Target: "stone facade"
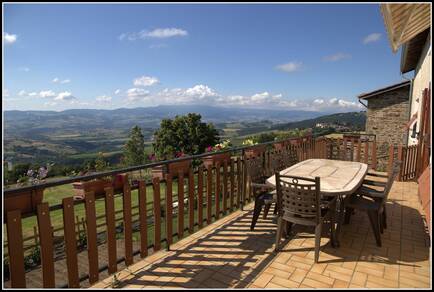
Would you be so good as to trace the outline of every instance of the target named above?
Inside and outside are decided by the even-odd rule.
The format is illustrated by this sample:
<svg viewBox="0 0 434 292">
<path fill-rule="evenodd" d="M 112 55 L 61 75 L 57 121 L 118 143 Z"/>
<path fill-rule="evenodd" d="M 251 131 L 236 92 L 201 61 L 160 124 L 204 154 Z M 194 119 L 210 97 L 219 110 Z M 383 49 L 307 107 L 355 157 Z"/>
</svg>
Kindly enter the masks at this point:
<svg viewBox="0 0 434 292">
<path fill-rule="evenodd" d="M 407 145 L 408 137 L 408 131 L 403 127 L 409 120 L 409 93 L 410 85 L 404 87 L 398 88 L 387 92 L 381 93 L 368 99 L 368 105 L 366 127 L 366 133 L 376 135 L 377 147 L 378 167 L 380 170 L 386 167 L 388 159 L 388 148 L 390 144 L 397 145 L 401 144 L 405 146 Z"/>
</svg>

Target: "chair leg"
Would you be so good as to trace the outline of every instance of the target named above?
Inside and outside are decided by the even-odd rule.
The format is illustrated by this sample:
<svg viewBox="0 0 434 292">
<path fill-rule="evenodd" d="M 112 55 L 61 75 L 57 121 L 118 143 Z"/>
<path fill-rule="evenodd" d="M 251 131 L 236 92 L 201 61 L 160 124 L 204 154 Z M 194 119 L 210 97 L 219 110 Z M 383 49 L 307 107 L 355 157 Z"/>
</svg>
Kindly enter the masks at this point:
<svg viewBox="0 0 434 292">
<path fill-rule="evenodd" d="M 332 210 L 328 212 L 330 212 L 330 240 L 333 248 L 337 247 L 336 240 L 336 229 L 335 231 L 336 213 L 335 215 L 336 204 L 333 204 L 331 207 Z"/>
<path fill-rule="evenodd" d="M 254 210 L 251 226 L 250 228 L 252 232 L 253 231 L 260 214 L 263 204 L 264 206 L 264 201 L 258 197 L 255 200 Z"/>
<path fill-rule="evenodd" d="M 274 207 L 273 214 L 276 215 L 277 213 L 278 208 L 277 207 L 277 202 Z"/>
<path fill-rule="evenodd" d="M 377 245 L 377 246 L 381 247 L 381 238 L 379 222 L 379 215 L 377 211 L 367 211 L 368 216 L 373 230 Z"/>
<path fill-rule="evenodd" d="M 382 220 L 383 228 L 386 229 L 387 229 L 387 216 L 386 211 L 386 207 L 384 204 L 382 215 Z"/>
<path fill-rule="evenodd" d="M 285 238 L 289 238 L 290 233 L 292 228 L 293 223 L 288 221 L 283 221 L 285 222 L 284 227 L 284 232 Z"/>
<path fill-rule="evenodd" d="M 383 224 L 382 213 L 378 213 L 378 218 L 379 226 L 380 234 L 383 234 L 384 232 L 384 227 L 383 229 L 384 225 Z"/>
<path fill-rule="evenodd" d="M 350 222 L 350 218 L 352 214 L 354 209 L 349 207 L 346 207 L 345 210 L 344 220 L 344 224 L 349 224 Z"/>
<path fill-rule="evenodd" d="M 267 204 L 265 204 L 264 210 L 263 219 L 266 219 L 271 206 L 271 203 Z"/>
<path fill-rule="evenodd" d="M 315 263 L 318 263 L 320 247 L 321 239 L 322 223 L 316 225 L 315 230 Z"/>
<path fill-rule="evenodd" d="M 278 218 L 277 227 L 276 238 L 275 251 L 278 251 L 279 249 L 279 244 L 283 229 L 282 226 L 282 218 L 280 217 Z"/>
</svg>

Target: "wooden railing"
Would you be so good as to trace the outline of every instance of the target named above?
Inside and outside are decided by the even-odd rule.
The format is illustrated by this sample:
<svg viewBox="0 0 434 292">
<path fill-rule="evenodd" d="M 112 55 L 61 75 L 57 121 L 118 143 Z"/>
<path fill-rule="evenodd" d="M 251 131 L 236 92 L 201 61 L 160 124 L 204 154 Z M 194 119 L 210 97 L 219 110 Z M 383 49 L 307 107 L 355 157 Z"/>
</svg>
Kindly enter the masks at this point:
<svg viewBox="0 0 434 292">
<path fill-rule="evenodd" d="M 139 254 L 142 259 L 150 253 L 165 248 L 169 249 L 174 242 L 184 237 L 184 231 L 190 234 L 235 210 L 242 208 L 253 199 L 251 193 L 247 191 L 246 161 L 248 150 L 257 146 L 233 148 L 219 153 L 232 152 L 230 161 L 218 162 L 205 168 L 200 166 L 185 173 L 181 172 L 175 176 L 168 174 L 162 179 L 156 177 L 149 181 L 140 179 L 133 184 L 126 178 L 121 194 L 115 194 L 113 187 L 105 188 L 105 195 L 99 197 L 93 192 L 86 192 L 84 200 L 77 201 L 70 197 L 64 198 L 61 204 L 51 206 L 44 202 L 37 204 L 35 209 L 25 211 L 4 205 L 5 222 L 7 233 L 7 246 L 11 287 L 26 287 L 26 273 L 24 263 L 24 244 L 22 219 L 36 216 L 38 229 L 32 240 L 40 247 L 43 287 L 55 287 L 55 268 L 53 230 L 62 232 L 67 270 L 67 287 L 79 287 L 81 282 L 88 280 L 91 285 L 98 281 L 100 272 L 106 271 L 110 274 L 116 273 L 118 263 L 124 261 L 126 266 L 133 264 L 134 256 Z M 375 139 L 333 139 L 309 136 L 276 142 L 264 143 L 258 146 L 267 146 L 267 150 L 260 154 L 263 158 L 263 166 L 268 173 L 273 173 L 271 161 L 277 150 L 277 144 L 283 145 L 284 151 L 295 151 L 300 161 L 311 158 L 323 158 L 359 161 L 369 164 L 371 168 L 376 169 L 376 146 Z M 81 180 L 99 179 L 106 176 L 129 172 L 189 159 L 199 159 L 213 154 L 205 154 L 102 173 L 18 189 L 5 190 L 4 195 L 5 199 L 22 194 L 25 190 L 30 192 Z M 82 231 L 86 236 L 86 247 L 89 271 L 87 275 L 81 277 L 79 272 L 77 243 L 78 239 L 76 209 L 84 205 L 84 227 Z M 98 235 L 102 228 L 106 235 L 107 253 L 107 264 L 103 265 L 99 262 Z M 120 220 L 123 224 L 123 255 L 117 255 L 117 238 L 116 223 Z M 50 213 L 61 210 L 63 220 L 61 228 L 54 228 Z M 133 250 L 133 233 L 138 233 L 140 249 Z M 104 215 L 97 215 L 96 205 L 104 203 Z M 121 211 L 115 208 L 115 197 L 120 197 L 122 201 Z M 138 222 L 139 226 L 138 231 L 133 230 L 133 222 Z M 133 190 L 137 197 L 137 205 L 133 205 Z M 148 193 L 147 187 L 151 187 L 152 195 Z M 176 197 L 173 187 L 177 187 Z M 153 219 L 149 225 L 149 218 Z"/>
</svg>

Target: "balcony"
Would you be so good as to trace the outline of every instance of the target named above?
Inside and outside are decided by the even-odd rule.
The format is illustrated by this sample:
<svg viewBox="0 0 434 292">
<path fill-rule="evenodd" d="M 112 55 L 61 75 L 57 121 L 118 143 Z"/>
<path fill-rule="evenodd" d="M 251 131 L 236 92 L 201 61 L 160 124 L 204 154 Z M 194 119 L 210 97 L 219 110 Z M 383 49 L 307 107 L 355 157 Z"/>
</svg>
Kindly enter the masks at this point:
<svg viewBox="0 0 434 292">
<path fill-rule="evenodd" d="M 68 287 L 177 288 L 329 288 L 360 287 L 395 288 L 408 287 L 423 288 L 430 287 L 430 247 L 424 212 L 419 202 L 416 183 L 412 180 L 417 164 L 412 153 L 417 150 L 391 146 L 387 164 L 390 169 L 394 159 L 404 160 L 404 164 L 398 180 L 394 184 L 387 204 L 388 227 L 382 235 L 383 245 L 377 248 L 366 214 L 355 213 L 349 225 L 343 225 L 339 248 L 332 248 L 327 237 L 323 233 L 319 263 L 313 264 L 314 238 L 310 229 L 296 226 L 286 240 L 283 249 L 278 253 L 274 252 L 276 226 L 271 211 L 267 219 L 260 218 L 254 231 L 249 228 L 252 217 L 252 195 L 249 191 L 245 165 L 249 148 L 231 149 L 231 160 L 211 166 L 191 169 L 186 173 L 149 180 L 125 181 L 119 195 L 109 186 L 101 197 L 87 191 L 85 200 L 73 201 L 71 197 L 66 197 L 60 205 L 41 203 L 26 213 L 8 206 L 4 207 L 9 242 L 5 248 L 11 277 L 3 284 L 7 287 Z M 299 161 L 310 158 L 322 158 L 359 161 L 367 163 L 374 170 L 378 169 L 375 140 L 351 138 L 345 140 L 308 137 L 285 141 L 284 148 L 297 152 Z M 148 165 L 85 177 L 73 178 L 53 183 L 5 191 L 6 199 L 26 190 L 34 191 L 121 173 L 129 173 L 171 163 L 161 162 Z M 24 269 L 24 257 L 30 246 L 40 248 L 41 264 L 31 269 Z M 272 171 L 271 162 L 277 150 L 270 143 L 262 154 L 264 170 L 271 175 Z M 23 221 L 35 218 L 35 236 L 29 241 L 23 234 Z M 85 245 L 78 248 L 83 236 Z M 199 159 L 207 155 L 200 155 L 192 158 Z M 74 211 L 84 217 L 75 217 Z"/>
</svg>

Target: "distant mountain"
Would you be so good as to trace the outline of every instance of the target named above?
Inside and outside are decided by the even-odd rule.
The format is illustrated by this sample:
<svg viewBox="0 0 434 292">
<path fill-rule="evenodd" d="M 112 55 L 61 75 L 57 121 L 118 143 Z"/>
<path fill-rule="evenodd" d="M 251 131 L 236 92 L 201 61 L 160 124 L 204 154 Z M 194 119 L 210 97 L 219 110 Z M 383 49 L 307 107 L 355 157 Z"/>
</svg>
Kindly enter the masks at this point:
<svg viewBox="0 0 434 292">
<path fill-rule="evenodd" d="M 4 123 L 6 136 L 22 135 L 27 136 L 50 133 L 53 130 L 61 129 L 65 131 L 92 131 L 93 129 L 120 130 L 129 130 L 132 126 L 137 125 L 145 129 L 154 129 L 159 127 L 161 119 L 168 118 L 193 112 L 201 114 L 204 121 L 216 123 L 223 122 L 230 122 L 255 121 L 268 120 L 274 123 L 297 121 L 317 117 L 325 113 L 310 111 L 299 111 L 237 108 L 228 108 L 211 106 L 195 105 L 163 105 L 158 107 L 124 108 L 109 110 L 85 109 L 72 109 L 59 112 L 51 111 L 18 111 L 16 110 L 4 112 Z"/>
<path fill-rule="evenodd" d="M 339 113 L 327 115 L 305 120 L 275 125 L 270 128 L 273 130 L 285 130 L 299 128 L 309 128 L 313 127 L 317 124 L 320 123 L 332 125 L 337 125 L 348 126 L 354 129 L 364 130 L 366 121 L 366 112 L 350 112 L 346 113 Z"/>
</svg>

